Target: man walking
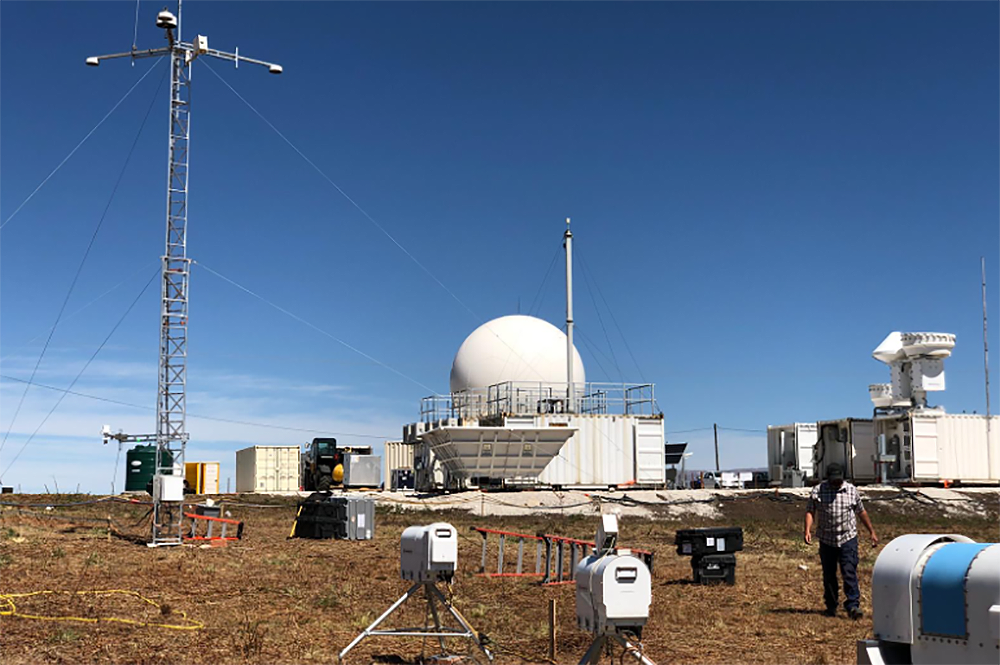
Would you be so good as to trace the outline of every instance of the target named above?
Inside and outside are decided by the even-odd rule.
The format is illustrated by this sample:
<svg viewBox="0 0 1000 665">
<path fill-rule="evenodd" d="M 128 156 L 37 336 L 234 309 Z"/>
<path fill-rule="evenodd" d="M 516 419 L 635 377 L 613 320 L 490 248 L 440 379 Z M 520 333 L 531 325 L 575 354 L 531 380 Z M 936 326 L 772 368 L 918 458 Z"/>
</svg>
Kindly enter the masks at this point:
<svg viewBox="0 0 1000 665">
<path fill-rule="evenodd" d="M 858 541 L 857 518 L 858 516 L 869 532 L 873 548 L 878 544 L 878 538 L 856 487 L 844 480 L 844 470 L 841 464 L 834 463 L 827 466 L 827 479 L 812 489 L 807 505 L 804 536 L 806 544 L 812 545 L 812 529 L 815 520 L 820 547 L 820 557 L 823 571 L 825 611 L 826 616 L 836 616 L 839 594 L 837 576 L 837 568 L 839 564 L 846 599 L 844 607 L 851 619 L 859 619 L 864 616 L 860 608 L 860 592 L 857 575 L 858 555 Z"/>
</svg>

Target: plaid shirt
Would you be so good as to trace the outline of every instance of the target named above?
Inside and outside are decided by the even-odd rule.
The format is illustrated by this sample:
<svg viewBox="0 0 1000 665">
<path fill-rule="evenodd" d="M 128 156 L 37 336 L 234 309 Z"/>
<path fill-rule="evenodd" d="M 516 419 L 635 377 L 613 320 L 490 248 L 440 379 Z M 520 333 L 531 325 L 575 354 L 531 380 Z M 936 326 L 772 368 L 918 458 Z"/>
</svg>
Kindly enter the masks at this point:
<svg viewBox="0 0 1000 665">
<path fill-rule="evenodd" d="M 835 489 L 825 481 L 812 489 L 806 509 L 815 516 L 817 525 L 817 535 L 820 542 L 837 548 L 858 535 L 856 516 L 865 511 L 859 492 L 856 487 L 845 480 L 839 488 Z"/>
</svg>

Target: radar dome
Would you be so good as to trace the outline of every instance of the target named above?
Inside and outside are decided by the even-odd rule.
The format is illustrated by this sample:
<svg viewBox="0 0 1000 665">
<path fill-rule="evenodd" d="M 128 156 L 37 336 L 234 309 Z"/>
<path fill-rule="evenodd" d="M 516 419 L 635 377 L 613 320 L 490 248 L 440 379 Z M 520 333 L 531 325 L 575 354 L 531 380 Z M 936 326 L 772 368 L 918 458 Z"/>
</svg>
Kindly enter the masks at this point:
<svg viewBox="0 0 1000 665">
<path fill-rule="evenodd" d="M 566 384 L 567 378 L 566 334 L 560 329 L 541 319 L 523 315 L 511 315 L 495 319 L 480 326 L 469 335 L 459 349 L 454 359 L 450 377 L 450 388 L 453 393 L 471 389 L 483 389 L 495 384 L 511 381 L 537 382 L 545 384 Z M 585 370 L 579 353 L 574 346 L 574 384 L 581 387 L 585 380 Z"/>
</svg>

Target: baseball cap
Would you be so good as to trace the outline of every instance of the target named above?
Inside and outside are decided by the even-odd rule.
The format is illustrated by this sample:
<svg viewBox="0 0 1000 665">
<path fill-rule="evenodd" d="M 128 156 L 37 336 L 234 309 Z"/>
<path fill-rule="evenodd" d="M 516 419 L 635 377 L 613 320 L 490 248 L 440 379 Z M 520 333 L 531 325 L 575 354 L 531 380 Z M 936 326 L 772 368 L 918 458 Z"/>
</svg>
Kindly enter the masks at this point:
<svg viewBox="0 0 1000 665">
<path fill-rule="evenodd" d="M 842 465 L 838 463 L 832 463 L 827 468 L 826 478 L 833 481 L 842 480 L 844 479 L 844 470 Z"/>
</svg>

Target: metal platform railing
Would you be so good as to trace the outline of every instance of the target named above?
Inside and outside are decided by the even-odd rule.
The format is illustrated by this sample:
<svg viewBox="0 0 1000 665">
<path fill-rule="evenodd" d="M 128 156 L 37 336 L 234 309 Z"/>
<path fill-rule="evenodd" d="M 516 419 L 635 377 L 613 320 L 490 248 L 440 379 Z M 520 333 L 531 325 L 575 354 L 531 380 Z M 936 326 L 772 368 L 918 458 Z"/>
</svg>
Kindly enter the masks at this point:
<svg viewBox="0 0 1000 665">
<path fill-rule="evenodd" d="M 420 412 L 421 422 L 434 422 L 447 419 L 475 419 L 505 416 L 569 413 L 568 383 L 549 383 L 510 381 L 492 385 L 485 389 L 473 389 L 445 395 L 433 395 L 422 399 Z M 576 385 L 574 400 L 577 414 L 655 415 L 657 411 L 653 383 L 581 383 Z"/>
</svg>

